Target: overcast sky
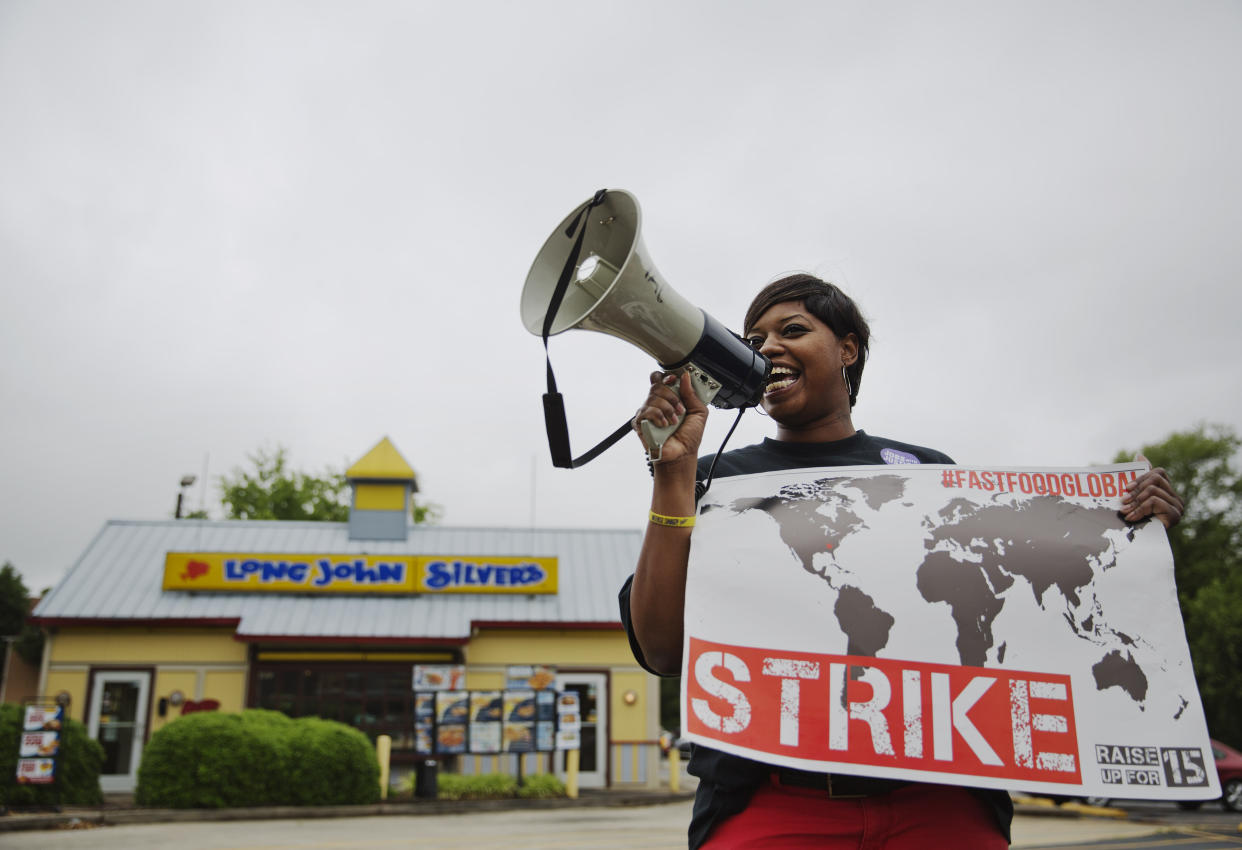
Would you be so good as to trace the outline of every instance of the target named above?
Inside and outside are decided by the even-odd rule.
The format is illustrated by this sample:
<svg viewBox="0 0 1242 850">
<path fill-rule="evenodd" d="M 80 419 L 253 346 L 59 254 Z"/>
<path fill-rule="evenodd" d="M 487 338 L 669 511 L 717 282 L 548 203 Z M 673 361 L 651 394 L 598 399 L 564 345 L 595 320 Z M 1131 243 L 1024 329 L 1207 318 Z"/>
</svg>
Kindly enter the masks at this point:
<svg viewBox="0 0 1242 850">
<path fill-rule="evenodd" d="M 1114 453 L 1208 420 L 1242 428 L 1242 295 L 1242 4 L 1235 2 L 442 2 L 0 2 L 0 560 L 14 561 L 34 590 L 56 582 L 107 520 L 171 517 L 181 476 L 198 475 L 188 503 L 220 517 L 218 480 L 258 449 L 287 446 L 293 466 L 311 472 L 345 468 L 387 435 L 416 469 L 424 497 L 442 506 L 448 526 L 643 527 L 650 482 L 635 438 L 577 472 L 551 468 L 542 421 L 543 347 L 519 323 L 518 298 L 531 260 L 558 221 L 600 186 L 627 188 L 643 204 L 643 237 L 659 270 L 681 294 L 735 329 L 757 288 L 785 271 L 807 270 L 842 284 L 873 322 L 873 351 L 853 421 L 871 433 L 934 447 L 964 463 L 1069 466 L 1110 461 Z M 610 337 L 571 331 L 550 346 L 579 452 L 633 414 L 654 364 L 642 352 Z M 760 439 L 772 423 L 748 413 L 734 442 Z M 732 414 L 714 415 L 704 447 L 718 445 Z"/>
</svg>

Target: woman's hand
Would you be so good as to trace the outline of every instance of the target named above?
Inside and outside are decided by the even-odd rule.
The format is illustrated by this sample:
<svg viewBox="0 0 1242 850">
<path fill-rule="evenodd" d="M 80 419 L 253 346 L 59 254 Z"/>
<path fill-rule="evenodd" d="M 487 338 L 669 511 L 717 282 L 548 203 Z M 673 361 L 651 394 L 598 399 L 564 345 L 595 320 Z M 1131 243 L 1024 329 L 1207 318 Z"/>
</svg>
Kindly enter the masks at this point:
<svg viewBox="0 0 1242 850">
<path fill-rule="evenodd" d="M 654 372 L 650 374 L 651 387 L 647 398 L 632 420 L 632 427 L 648 449 L 639 424 L 646 419 L 657 427 L 666 427 L 684 416 L 680 425 L 665 441 L 658 464 L 662 465 L 689 458 L 696 462 L 707 419 L 707 407 L 698 397 L 692 388 L 690 375 L 686 372 L 679 375 Z M 679 387 L 680 395 L 673 387 Z"/>
<path fill-rule="evenodd" d="M 1129 522 L 1135 522 L 1154 515 L 1167 529 L 1178 523 L 1182 517 L 1184 510 L 1184 503 L 1174 490 L 1166 472 L 1163 468 L 1155 468 L 1137 478 L 1122 495 L 1122 517 Z M 1135 460 L 1150 463 L 1141 453 Z"/>
<path fill-rule="evenodd" d="M 630 596 L 630 611 L 635 635 L 647 662 L 653 669 L 673 675 L 680 669 L 685 586 L 691 531 L 689 527 L 648 524 L 639 554 Z M 707 415 L 707 408 L 692 389 L 690 375 L 651 374 L 651 387 L 647 398 L 634 417 L 632 425 L 642 440 L 639 421 L 647 420 L 657 427 L 667 427 L 682 418 L 681 424 L 663 443 L 660 461 L 653 463 L 652 512 L 674 517 L 691 517 L 695 515 L 695 482 L 698 450 L 703 436 Z M 680 396 L 673 390 L 674 384 L 680 388 Z"/>
</svg>

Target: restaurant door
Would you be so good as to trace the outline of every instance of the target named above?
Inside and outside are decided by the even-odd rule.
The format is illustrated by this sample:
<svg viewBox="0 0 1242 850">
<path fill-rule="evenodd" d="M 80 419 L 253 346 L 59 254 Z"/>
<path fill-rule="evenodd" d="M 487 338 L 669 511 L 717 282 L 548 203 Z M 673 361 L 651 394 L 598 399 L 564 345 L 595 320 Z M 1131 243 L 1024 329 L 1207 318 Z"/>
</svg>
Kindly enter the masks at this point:
<svg viewBox="0 0 1242 850">
<path fill-rule="evenodd" d="M 93 672 L 88 721 L 88 733 L 101 744 L 105 754 L 100 777 L 100 788 L 106 792 L 127 792 L 135 789 L 136 776 L 146 732 L 151 673 L 146 671 L 125 671 L 109 670 Z"/>
<path fill-rule="evenodd" d="M 607 783 L 607 705 L 607 676 L 603 673 L 559 673 L 557 679 L 557 690 L 576 692 L 579 696 L 581 720 L 579 783 L 580 787 L 605 787 Z M 563 776 L 564 754 L 558 757 L 558 772 Z"/>
</svg>

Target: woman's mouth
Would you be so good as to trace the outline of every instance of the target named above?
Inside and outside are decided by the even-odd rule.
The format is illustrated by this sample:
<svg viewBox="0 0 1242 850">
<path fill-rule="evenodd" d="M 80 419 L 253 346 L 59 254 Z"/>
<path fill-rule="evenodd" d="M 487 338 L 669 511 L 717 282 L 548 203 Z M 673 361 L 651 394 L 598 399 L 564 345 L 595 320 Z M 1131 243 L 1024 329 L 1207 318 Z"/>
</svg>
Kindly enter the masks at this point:
<svg viewBox="0 0 1242 850">
<path fill-rule="evenodd" d="M 774 365 L 771 370 L 764 392 L 765 397 L 778 393 L 788 388 L 798 380 L 800 374 L 789 367 Z"/>
</svg>

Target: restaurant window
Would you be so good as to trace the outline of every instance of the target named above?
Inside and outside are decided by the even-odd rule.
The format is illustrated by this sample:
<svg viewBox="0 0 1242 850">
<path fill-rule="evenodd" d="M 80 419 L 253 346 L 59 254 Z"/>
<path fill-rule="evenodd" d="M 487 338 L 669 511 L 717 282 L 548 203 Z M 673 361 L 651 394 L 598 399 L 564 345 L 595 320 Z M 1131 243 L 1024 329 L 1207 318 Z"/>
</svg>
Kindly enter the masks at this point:
<svg viewBox="0 0 1242 850">
<path fill-rule="evenodd" d="M 340 665 L 318 664 L 258 663 L 255 669 L 255 707 L 276 710 L 294 718 L 312 716 L 338 721 L 363 731 L 373 742 L 379 734 L 388 734 L 392 739 L 394 761 L 413 759 L 412 668 L 410 664 L 385 664 L 381 663 Z"/>
</svg>

